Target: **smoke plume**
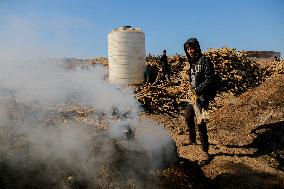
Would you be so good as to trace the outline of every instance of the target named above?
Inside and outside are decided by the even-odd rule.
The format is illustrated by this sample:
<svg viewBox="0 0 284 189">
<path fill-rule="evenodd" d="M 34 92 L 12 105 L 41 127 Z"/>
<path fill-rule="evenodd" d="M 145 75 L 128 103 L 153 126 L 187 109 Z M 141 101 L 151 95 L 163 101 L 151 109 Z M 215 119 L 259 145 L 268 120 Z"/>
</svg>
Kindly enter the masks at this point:
<svg viewBox="0 0 284 189">
<path fill-rule="evenodd" d="M 51 54 L 45 52 L 50 52 L 41 41 L 29 22 L 15 17 L 9 21 L 5 21 L 6 33 L 0 32 L 0 39 L 6 42 L 0 44 L 1 55 L 0 62 L 0 185 L 6 188 L 123 188 L 147 188 L 151 182 L 149 178 L 150 171 L 169 163 L 175 158 L 174 154 L 175 148 L 169 135 L 159 124 L 140 119 L 138 115 L 142 110 L 135 98 L 130 88 L 112 85 L 107 81 L 108 73 L 103 66 L 79 66 L 74 69 L 66 69 L 65 59 L 51 58 Z M 25 32 L 17 36 L 17 40 L 12 40 L 13 45 L 3 38 L 14 37 L 7 34 L 9 30 L 14 32 L 19 28 L 25 27 Z M 92 109 L 82 117 L 78 116 L 79 111 L 84 111 Z M 0 24 L 3 19 L 3 15 L 0 15 Z"/>
</svg>

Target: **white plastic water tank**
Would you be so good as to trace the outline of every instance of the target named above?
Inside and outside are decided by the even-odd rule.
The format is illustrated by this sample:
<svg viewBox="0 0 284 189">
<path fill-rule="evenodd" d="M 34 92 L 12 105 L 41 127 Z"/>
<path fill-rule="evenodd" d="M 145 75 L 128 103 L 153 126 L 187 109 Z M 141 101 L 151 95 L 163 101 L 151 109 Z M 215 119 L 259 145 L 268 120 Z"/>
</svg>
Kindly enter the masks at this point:
<svg viewBox="0 0 284 189">
<path fill-rule="evenodd" d="M 109 72 L 109 76 L 110 82 L 118 84 L 138 84 L 143 82 L 144 78 L 144 71 L 146 63 L 145 46 L 145 36 L 141 29 L 137 28 L 133 28 L 130 26 L 123 26 L 118 28 L 111 31 L 108 35 L 108 52 Z"/>
</svg>

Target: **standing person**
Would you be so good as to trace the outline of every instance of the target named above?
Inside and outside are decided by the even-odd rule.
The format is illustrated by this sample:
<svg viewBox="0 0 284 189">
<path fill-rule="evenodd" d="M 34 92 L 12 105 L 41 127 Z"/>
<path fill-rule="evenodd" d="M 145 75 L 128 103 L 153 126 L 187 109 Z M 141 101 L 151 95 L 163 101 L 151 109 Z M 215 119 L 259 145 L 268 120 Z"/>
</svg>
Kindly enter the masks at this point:
<svg viewBox="0 0 284 189">
<path fill-rule="evenodd" d="M 166 50 L 163 50 L 163 54 L 160 59 L 161 64 L 162 68 L 163 76 L 166 77 L 167 75 L 168 79 L 169 80 L 170 80 L 170 76 L 171 72 L 170 74 L 171 71 L 170 66 L 168 62 L 168 58 L 166 54 Z"/>
<path fill-rule="evenodd" d="M 274 61 L 276 62 L 280 62 L 280 58 L 279 60 L 277 56 L 274 56 Z"/>
<path fill-rule="evenodd" d="M 215 75 L 214 66 L 208 58 L 204 57 L 201 51 L 199 43 L 196 38 L 189 38 L 184 44 L 184 50 L 186 54 L 188 61 L 190 65 L 189 76 L 190 76 L 189 80 L 192 87 L 193 93 L 192 104 L 188 103 L 185 115 L 185 121 L 188 127 L 189 133 L 189 140 L 190 144 L 196 144 L 196 126 L 199 133 L 202 149 L 205 154 L 206 160 L 210 160 L 211 158 L 208 153 L 209 145 L 208 139 L 207 128 L 205 120 L 203 120 L 198 123 L 196 121 L 196 113 L 193 104 L 195 103 L 199 105 L 199 107 L 205 110 L 208 109 L 209 101 L 213 99 L 216 94 L 217 85 L 215 79 Z"/>
</svg>

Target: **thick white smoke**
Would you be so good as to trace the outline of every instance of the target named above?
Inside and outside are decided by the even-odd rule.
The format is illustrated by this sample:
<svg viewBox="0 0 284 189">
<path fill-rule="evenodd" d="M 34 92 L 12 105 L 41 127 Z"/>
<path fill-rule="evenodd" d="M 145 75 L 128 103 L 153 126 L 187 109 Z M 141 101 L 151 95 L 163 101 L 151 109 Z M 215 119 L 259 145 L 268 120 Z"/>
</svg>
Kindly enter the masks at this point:
<svg viewBox="0 0 284 189">
<path fill-rule="evenodd" d="M 1 87 L 15 92 L 15 101 L 26 103 L 34 103 L 44 105 L 53 105 L 71 102 L 77 103 L 83 105 L 94 105 L 98 111 L 109 112 L 114 108 L 116 108 L 121 111 L 130 111 L 134 114 L 137 114 L 139 110 L 139 105 L 129 89 L 120 89 L 116 86 L 108 84 L 108 83 L 105 79 L 107 76 L 107 70 L 101 66 L 80 68 L 71 71 L 65 69 L 62 61 L 54 59 L 40 59 L 36 60 L 29 60 L 13 62 L 8 61 L 0 63 L 1 69 L 1 73 L 0 77 Z"/>
<path fill-rule="evenodd" d="M 73 175 L 78 180 L 95 188 L 98 184 L 105 167 L 110 167 L 111 172 L 104 175 L 113 175 L 103 181 L 107 183 L 116 182 L 118 178 L 131 177 L 139 180 L 137 188 L 144 188 L 141 174 L 145 176 L 151 168 L 157 168 L 161 166 L 164 160 L 171 160 L 175 149 L 167 132 L 160 126 L 152 122 L 138 119 L 138 114 L 142 109 L 136 100 L 130 88 L 120 87 L 111 84 L 106 80 L 108 72 L 103 66 L 86 66 L 73 69 L 66 69 L 64 59 L 52 58 L 43 58 L 52 56 L 51 51 L 41 41 L 37 32 L 33 30 L 32 25 L 26 20 L 21 19 L 15 16 L 4 21 L 4 17 L 0 14 L 0 24 L 4 22 L 5 31 L 0 32 L 0 46 L 0 139 L 0 169 L 1 175 L 0 184 L 8 188 L 19 188 L 23 187 L 32 188 L 54 188 L 55 184 L 58 188 L 64 188 L 60 180 L 68 182 Z M 70 105 L 81 107 L 93 107 L 96 113 L 104 116 L 99 118 L 95 115 L 88 115 L 93 122 L 85 123 L 71 119 L 66 122 L 61 119 L 59 109 Z M 109 126 L 110 130 L 99 130 L 101 118 Z M 123 175 L 117 175 L 113 170 L 119 170 Z M 16 30 L 22 30 L 22 26 L 25 32 L 18 32 L 15 36 Z M 11 38 L 17 37 L 10 42 L 6 38 Z M 126 183 L 123 178 L 119 183 Z M 110 185 L 99 184 L 101 187 Z M 139 174 L 135 173 L 138 169 Z"/>
<path fill-rule="evenodd" d="M 168 133 L 160 126 L 152 122 L 138 119 L 138 113 L 142 110 L 129 88 L 124 88 L 109 84 L 106 79 L 107 71 L 101 66 L 78 68 L 74 70 L 66 70 L 60 60 L 40 59 L 40 60 L 9 62 L 1 62 L 0 84 L 0 119 L 1 141 L 0 150 L 1 162 L 15 171 L 33 173 L 42 166 L 47 184 L 57 183 L 59 178 L 63 178 L 74 174 L 78 177 L 83 177 L 88 183 L 100 174 L 98 165 L 110 166 L 114 169 L 118 169 L 129 177 L 134 177 L 139 184 L 143 183 L 136 174 L 136 168 L 146 174 L 149 170 L 161 167 L 168 160 L 174 160 L 174 145 Z M 88 118 L 95 121 L 95 124 L 86 125 L 85 123 L 71 120 L 64 122 L 61 118 L 57 109 L 67 107 L 71 104 L 80 107 L 94 107 L 96 114 L 90 114 Z M 96 129 L 100 127 L 100 119 L 104 120 L 104 124 L 109 125 L 110 130 L 100 131 Z M 114 174 L 108 182 L 124 182 L 124 179 L 117 181 Z M 25 185 L 31 182 L 20 175 Z M 97 118 L 97 113 L 104 116 Z"/>
</svg>

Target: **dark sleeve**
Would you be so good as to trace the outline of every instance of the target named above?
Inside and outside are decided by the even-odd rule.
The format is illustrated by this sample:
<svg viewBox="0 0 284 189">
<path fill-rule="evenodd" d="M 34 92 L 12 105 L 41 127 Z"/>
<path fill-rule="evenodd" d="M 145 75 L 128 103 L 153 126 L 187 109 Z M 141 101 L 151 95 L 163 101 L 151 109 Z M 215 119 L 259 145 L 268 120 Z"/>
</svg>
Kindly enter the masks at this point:
<svg viewBox="0 0 284 189">
<path fill-rule="evenodd" d="M 201 83 L 196 89 L 197 94 L 205 94 L 203 93 L 207 90 L 205 89 L 209 89 L 211 85 L 213 85 L 214 80 L 215 76 L 215 73 L 214 66 L 211 61 L 207 58 L 205 58 L 201 61 L 203 61 L 204 67 L 204 72 L 205 78 L 204 82 Z"/>
<path fill-rule="evenodd" d="M 160 59 L 161 62 L 167 63 L 167 56 L 165 56 L 163 55 Z"/>
</svg>

